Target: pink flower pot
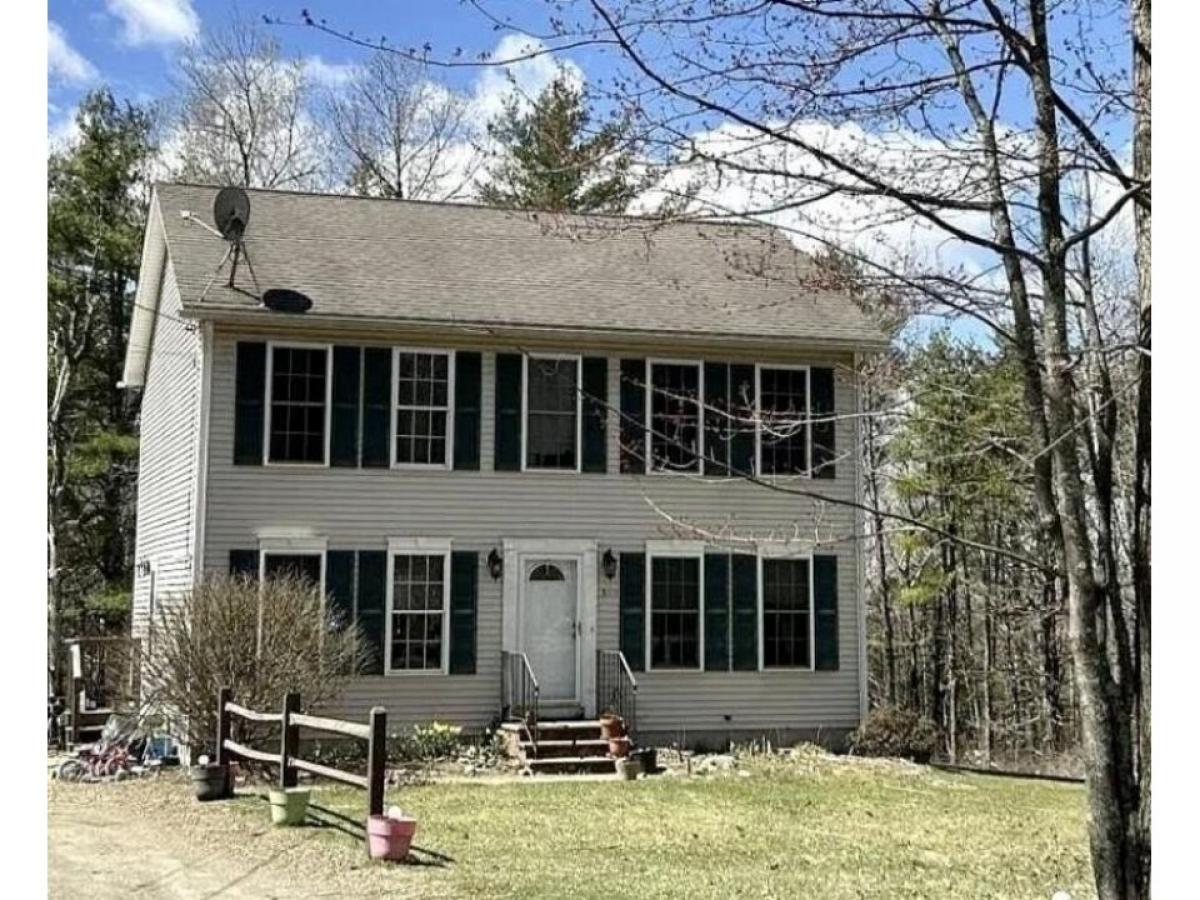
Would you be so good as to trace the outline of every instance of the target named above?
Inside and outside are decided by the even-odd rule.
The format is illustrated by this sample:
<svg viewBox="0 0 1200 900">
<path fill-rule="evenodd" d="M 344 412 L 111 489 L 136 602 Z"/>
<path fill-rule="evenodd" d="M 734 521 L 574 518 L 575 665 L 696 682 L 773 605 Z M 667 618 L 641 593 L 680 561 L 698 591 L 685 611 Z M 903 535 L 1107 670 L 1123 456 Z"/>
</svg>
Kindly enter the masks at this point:
<svg viewBox="0 0 1200 900">
<path fill-rule="evenodd" d="M 367 828 L 367 836 L 369 855 L 373 859 L 403 860 L 408 854 L 418 822 L 412 818 L 396 818 L 386 815 L 373 815 L 368 817 Z"/>
</svg>

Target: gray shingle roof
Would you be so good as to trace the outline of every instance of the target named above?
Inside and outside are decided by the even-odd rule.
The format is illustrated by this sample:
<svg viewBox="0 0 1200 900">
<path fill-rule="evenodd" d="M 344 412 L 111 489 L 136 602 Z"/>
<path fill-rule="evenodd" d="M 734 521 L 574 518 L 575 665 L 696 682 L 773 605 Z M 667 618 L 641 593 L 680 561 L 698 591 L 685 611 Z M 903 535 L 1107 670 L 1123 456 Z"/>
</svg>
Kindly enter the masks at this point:
<svg viewBox="0 0 1200 900">
<path fill-rule="evenodd" d="M 709 223 L 665 223 L 629 217 L 576 216 L 510 211 L 466 205 L 392 201 L 250 189 L 251 212 L 245 243 L 261 289 L 292 287 L 315 301 L 306 317 L 481 325 L 797 340 L 850 347 L 878 346 L 885 338 L 848 297 L 815 286 L 810 261 L 770 228 Z M 227 245 L 210 231 L 180 215 L 184 210 L 211 225 L 215 187 L 160 183 L 155 191 L 185 312 L 202 316 L 256 310 L 255 297 L 227 287 L 227 269 L 212 280 Z M 237 285 L 253 292 L 250 274 L 241 268 Z"/>
</svg>

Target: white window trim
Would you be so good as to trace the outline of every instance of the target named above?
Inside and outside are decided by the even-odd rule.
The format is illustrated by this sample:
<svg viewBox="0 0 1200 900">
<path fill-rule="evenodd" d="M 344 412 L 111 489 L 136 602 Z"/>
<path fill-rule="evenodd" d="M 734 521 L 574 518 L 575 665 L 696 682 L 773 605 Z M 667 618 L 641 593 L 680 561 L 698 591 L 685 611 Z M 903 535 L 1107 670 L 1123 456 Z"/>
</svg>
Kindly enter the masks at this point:
<svg viewBox="0 0 1200 900">
<path fill-rule="evenodd" d="M 385 646 L 384 676 L 402 678 L 443 675 L 449 675 L 449 627 L 451 580 L 451 553 L 452 543 L 449 538 L 398 537 L 387 540 L 386 581 L 386 619 L 384 633 Z M 443 559 L 443 585 L 441 665 L 439 669 L 393 669 L 392 664 L 394 585 L 394 560 L 397 555 L 441 555 Z"/>
<path fill-rule="evenodd" d="M 762 672 L 814 672 L 816 652 L 815 635 L 815 596 L 814 559 L 811 553 L 791 549 L 783 544 L 769 547 L 760 547 L 757 557 L 757 620 L 758 642 L 758 670 Z M 763 562 L 768 559 L 803 560 L 808 561 L 808 584 L 809 654 L 810 660 L 808 666 L 773 666 L 769 667 L 765 665 L 765 627 Z"/>
<path fill-rule="evenodd" d="M 754 396 L 755 420 L 755 447 L 754 456 L 755 472 L 758 477 L 811 478 L 813 461 L 812 450 L 812 426 L 811 367 L 807 365 L 795 365 L 771 363 L 755 363 L 755 392 Z M 761 397 L 761 374 L 763 369 L 798 371 L 805 371 L 805 408 L 802 414 L 805 422 L 806 452 L 807 466 L 803 472 L 795 473 L 765 473 L 762 464 L 762 450 L 763 412 Z"/>
<path fill-rule="evenodd" d="M 705 574 L 705 543 L 701 541 L 675 540 L 646 541 L 644 584 L 646 593 L 645 633 L 644 638 L 645 671 L 676 672 L 703 672 L 705 668 L 705 605 L 704 596 Z M 698 603 L 698 665 L 694 668 L 671 666 L 654 668 L 652 663 L 653 582 L 652 575 L 652 563 L 655 558 L 697 558 L 699 562 Z"/>
<path fill-rule="evenodd" d="M 521 406 L 521 471 L 537 473 L 577 474 L 581 472 L 582 454 L 582 355 L 565 353 L 522 353 Z M 528 423 L 528 388 L 529 384 L 528 369 L 530 360 L 574 360 L 576 364 L 576 391 L 575 465 L 573 469 L 564 468 L 532 467 L 528 466 L 527 447 Z"/>
<path fill-rule="evenodd" d="M 258 532 L 258 577 L 260 586 L 264 582 L 267 556 L 318 556 L 320 561 L 319 595 L 324 606 L 326 592 L 327 539 L 305 532 L 277 529 Z"/>
<path fill-rule="evenodd" d="M 407 346 L 393 346 L 392 351 L 389 427 L 389 460 L 391 468 L 405 470 L 448 470 L 453 469 L 456 357 L 456 350 L 433 347 Z M 399 357 L 401 353 L 420 353 L 430 355 L 443 355 L 447 357 L 447 387 L 445 459 L 444 463 L 398 463 L 396 456 L 398 407 Z M 418 406 L 406 406 L 406 409 L 431 410 L 440 410 L 436 407 Z"/>
<path fill-rule="evenodd" d="M 706 448 L 705 443 L 705 386 L 703 361 L 688 359 L 652 358 L 646 360 L 646 395 L 644 423 L 645 431 L 645 452 L 644 470 L 646 474 L 686 476 L 702 476 L 705 471 Z M 698 465 L 694 471 L 682 471 L 654 468 L 652 413 L 654 392 L 653 371 L 655 365 L 674 366 L 688 366 L 696 368 L 698 373 L 698 395 L 697 399 L 698 427 Z"/>
<path fill-rule="evenodd" d="M 325 343 L 294 341 L 268 341 L 266 371 L 264 390 L 264 420 L 263 465 L 287 468 L 313 468 L 329 466 L 331 441 L 332 373 L 332 359 L 333 345 Z M 324 418 L 324 459 L 320 462 L 306 462 L 272 461 L 270 457 L 272 414 L 272 391 L 274 351 L 278 348 L 313 349 L 324 349 L 326 353 L 326 364 Z"/>
</svg>

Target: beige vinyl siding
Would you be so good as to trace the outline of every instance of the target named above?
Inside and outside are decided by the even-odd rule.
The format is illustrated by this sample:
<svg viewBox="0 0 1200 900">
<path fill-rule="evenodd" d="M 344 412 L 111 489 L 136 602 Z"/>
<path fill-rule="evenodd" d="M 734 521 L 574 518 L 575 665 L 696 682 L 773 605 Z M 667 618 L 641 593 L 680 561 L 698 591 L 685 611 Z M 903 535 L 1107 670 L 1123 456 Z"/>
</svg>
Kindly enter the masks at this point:
<svg viewBox="0 0 1200 900">
<path fill-rule="evenodd" d="M 191 587 L 193 575 L 193 544 L 195 537 L 197 452 L 199 448 L 199 422 L 201 371 L 201 344 L 199 328 L 179 320 L 180 300 L 172 267 L 166 263 L 163 273 L 159 303 L 152 336 L 152 345 L 141 403 L 139 463 L 136 521 L 136 561 L 149 563 L 155 568 L 151 575 L 135 574 L 133 597 L 133 631 L 136 637 L 144 634 L 148 620 L 152 586 L 157 602 Z"/>
<path fill-rule="evenodd" d="M 650 503 L 680 519 L 714 531 L 731 528 L 737 535 L 819 537 L 822 553 L 838 553 L 840 671 L 835 672 L 639 673 L 639 725 L 643 730 L 834 728 L 856 725 L 859 714 L 857 574 L 853 510 L 761 488 L 735 479 L 707 479 L 674 475 L 619 476 L 617 412 L 610 414 L 608 474 L 493 472 L 495 349 L 477 338 L 474 349 L 483 349 L 482 380 L 481 472 L 233 466 L 232 455 L 236 334 L 218 328 L 214 344 L 204 565 L 220 571 L 228 566 L 229 550 L 256 547 L 256 529 L 302 527 L 328 539 L 330 549 L 384 549 L 387 537 L 451 537 L 455 550 L 476 550 L 480 555 L 477 674 L 469 676 L 411 675 L 359 678 L 336 708 L 361 717 L 375 703 L 386 707 L 393 722 L 440 719 L 475 727 L 486 725 L 499 711 L 502 583 L 489 576 L 483 558 L 505 539 L 555 538 L 596 540 L 599 550 L 644 552 L 644 541 L 678 536 Z M 598 576 L 597 645 L 602 648 L 618 647 L 619 584 Z M 775 360 L 836 366 L 836 410 L 847 417 L 855 411 L 850 357 L 794 356 Z M 544 349 L 609 356 L 609 403 L 619 405 L 619 360 L 623 356 L 681 356 L 678 348 L 622 353 L 610 347 L 553 346 Z M 850 500 L 855 490 L 854 453 L 838 460 L 836 480 L 796 480 L 802 488 Z M 854 420 L 850 416 L 838 423 L 837 447 L 842 455 L 854 446 Z M 759 357 L 713 351 L 702 358 L 753 363 Z M 337 343 L 379 343 L 378 334 L 369 340 L 335 337 Z M 412 338 L 398 335 L 394 343 L 412 344 Z"/>
</svg>

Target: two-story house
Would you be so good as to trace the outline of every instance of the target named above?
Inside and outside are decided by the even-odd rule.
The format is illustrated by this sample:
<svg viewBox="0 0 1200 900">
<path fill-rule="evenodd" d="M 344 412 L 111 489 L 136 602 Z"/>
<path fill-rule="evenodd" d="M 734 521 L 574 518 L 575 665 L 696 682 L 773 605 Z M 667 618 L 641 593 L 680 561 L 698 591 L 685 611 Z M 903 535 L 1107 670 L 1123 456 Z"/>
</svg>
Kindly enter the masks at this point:
<svg viewBox="0 0 1200 900">
<path fill-rule="evenodd" d="M 519 212 L 468 206 L 252 190 L 241 263 L 231 287 L 229 245 L 211 228 L 215 187 L 159 184 L 151 205 L 124 380 L 143 390 L 134 633 L 144 634 L 152 610 L 212 571 L 233 569 L 260 578 L 285 569 L 306 573 L 370 644 L 373 660 L 337 705 L 349 715 L 383 704 L 392 722 L 448 721 L 479 729 L 498 719 L 515 666 L 536 678 L 543 716 L 596 715 L 599 668 L 626 664 L 637 685 L 637 722 L 641 739 L 712 744 L 753 735 L 835 740 L 860 721 L 867 697 L 860 522 L 849 502 L 858 498 L 855 358 L 884 347 L 885 339 L 850 300 L 803 277 L 812 263 L 768 227 Z M 305 313 L 267 308 L 259 298 L 271 288 L 300 291 L 312 301 Z"/>
</svg>

